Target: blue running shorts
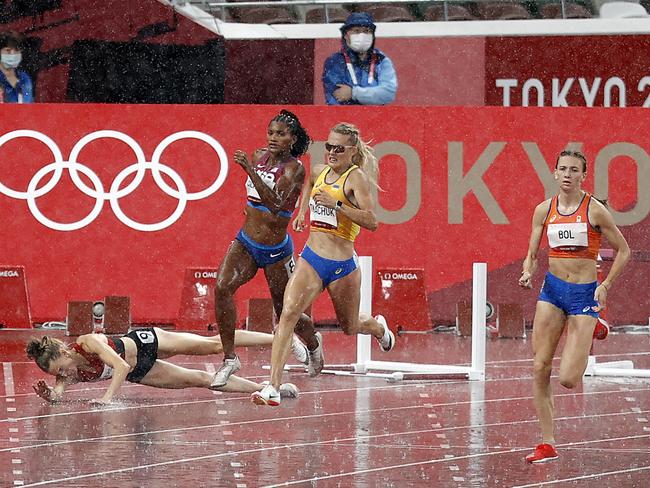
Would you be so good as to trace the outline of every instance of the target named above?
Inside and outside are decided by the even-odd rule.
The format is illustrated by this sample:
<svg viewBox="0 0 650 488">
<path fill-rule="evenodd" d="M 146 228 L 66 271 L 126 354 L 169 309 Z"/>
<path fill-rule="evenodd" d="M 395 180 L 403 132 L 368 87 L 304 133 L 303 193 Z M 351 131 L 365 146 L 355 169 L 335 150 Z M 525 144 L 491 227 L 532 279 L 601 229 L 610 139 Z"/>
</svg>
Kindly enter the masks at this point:
<svg viewBox="0 0 650 488">
<path fill-rule="evenodd" d="M 598 305 L 594 297 L 595 290 L 597 286 L 597 282 L 579 284 L 566 282 L 547 271 L 544 281 L 538 300 L 550 303 L 560 309 L 567 315 L 586 315 L 598 317 L 598 313 L 592 309 Z"/>
<path fill-rule="evenodd" d="M 306 245 L 300 256 L 307 261 L 315 270 L 323 282 L 323 288 L 325 288 L 331 283 L 350 274 L 358 268 L 358 263 L 356 254 L 347 260 L 343 261 L 330 260 L 322 257 L 317 254 Z"/>
<path fill-rule="evenodd" d="M 288 234 L 282 243 L 273 246 L 269 246 L 258 243 L 250 238 L 243 230 L 240 230 L 236 238 L 246 249 L 253 258 L 258 268 L 263 268 L 269 265 L 274 264 L 283 260 L 288 256 L 293 256 L 293 244 L 292 240 Z"/>
</svg>

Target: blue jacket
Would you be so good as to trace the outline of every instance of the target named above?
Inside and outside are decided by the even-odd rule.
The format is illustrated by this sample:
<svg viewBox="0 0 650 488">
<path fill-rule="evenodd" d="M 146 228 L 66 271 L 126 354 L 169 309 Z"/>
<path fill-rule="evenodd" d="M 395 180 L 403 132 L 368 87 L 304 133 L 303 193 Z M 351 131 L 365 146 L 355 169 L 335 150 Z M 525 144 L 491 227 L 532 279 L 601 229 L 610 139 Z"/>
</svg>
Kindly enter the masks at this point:
<svg viewBox="0 0 650 488">
<path fill-rule="evenodd" d="M 26 72 L 19 70 L 16 71 L 18 81 L 15 88 L 10 84 L 2 71 L 0 71 L 0 86 L 3 90 L 1 99 L 5 103 L 18 103 L 19 94 L 22 94 L 22 103 L 30 103 L 34 102 L 34 94 L 32 81 L 30 77 Z"/>
<path fill-rule="evenodd" d="M 368 83 L 370 55 L 362 64 L 356 53 L 345 47 L 353 66 L 358 83 L 355 86 L 348 71 L 343 53 L 340 51 L 329 56 L 325 61 L 322 78 L 327 105 L 384 105 L 392 102 L 395 98 L 397 87 L 397 77 L 392 61 L 382 52 L 377 48 L 372 49 L 377 57 L 375 77 L 372 84 Z M 352 99 L 346 102 L 340 103 L 333 97 L 333 93 L 337 88 L 337 84 L 345 84 L 352 87 Z"/>
</svg>

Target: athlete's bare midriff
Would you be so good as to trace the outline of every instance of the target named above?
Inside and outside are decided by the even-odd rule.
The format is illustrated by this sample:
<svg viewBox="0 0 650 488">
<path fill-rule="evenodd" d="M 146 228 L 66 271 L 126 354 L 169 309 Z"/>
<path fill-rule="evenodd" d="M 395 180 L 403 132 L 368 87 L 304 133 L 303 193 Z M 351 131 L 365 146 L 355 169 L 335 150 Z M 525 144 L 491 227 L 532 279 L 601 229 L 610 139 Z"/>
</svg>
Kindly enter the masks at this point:
<svg viewBox="0 0 650 488">
<path fill-rule="evenodd" d="M 288 218 L 261 211 L 247 205 L 245 209 L 246 218 L 243 227 L 243 231 L 253 240 L 258 243 L 271 246 L 282 243 L 286 237 L 287 233 L 287 229 L 290 219 Z"/>
<path fill-rule="evenodd" d="M 593 259 L 571 258 L 549 258 L 549 269 L 550 273 L 566 282 L 579 284 L 582 283 L 591 283 L 597 280 L 597 270 L 596 263 Z"/>
<path fill-rule="evenodd" d="M 354 243 L 350 241 L 326 232 L 319 231 L 315 229 L 311 229 L 307 244 L 316 254 L 323 258 L 339 261 L 343 261 L 351 258 L 354 253 Z"/>
<path fill-rule="evenodd" d="M 128 337 L 120 337 L 124 345 L 124 358 L 127 363 L 133 368 L 137 365 L 137 346 L 134 340 Z"/>
</svg>

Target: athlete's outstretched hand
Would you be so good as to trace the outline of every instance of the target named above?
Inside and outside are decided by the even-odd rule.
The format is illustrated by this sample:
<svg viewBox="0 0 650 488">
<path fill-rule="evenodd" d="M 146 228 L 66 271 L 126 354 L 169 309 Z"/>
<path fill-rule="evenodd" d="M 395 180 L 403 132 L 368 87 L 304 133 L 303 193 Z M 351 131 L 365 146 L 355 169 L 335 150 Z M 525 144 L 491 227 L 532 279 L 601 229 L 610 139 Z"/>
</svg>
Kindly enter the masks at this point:
<svg viewBox="0 0 650 488">
<path fill-rule="evenodd" d="M 54 403 L 52 392 L 52 388 L 48 386 L 44 380 L 39 380 L 33 387 L 33 388 L 37 395 L 46 401 L 50 403 Z"/>
</svg>

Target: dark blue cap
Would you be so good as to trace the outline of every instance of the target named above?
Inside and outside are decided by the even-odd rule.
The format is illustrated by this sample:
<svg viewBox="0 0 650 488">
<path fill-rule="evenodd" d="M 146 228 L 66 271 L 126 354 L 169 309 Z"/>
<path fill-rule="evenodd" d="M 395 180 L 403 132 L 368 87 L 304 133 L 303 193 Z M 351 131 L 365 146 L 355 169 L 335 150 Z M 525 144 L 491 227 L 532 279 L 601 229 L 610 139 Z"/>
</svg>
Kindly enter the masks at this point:
<svg viewBox="0 0 650 488">
<path fill-rule="evenodd" d="M 376 27 L 370 14 L 362 12 L 354 12 L 349 15 L 343 25 L 340 29 L 343 34 L 349 29 L 353 27 L 367 27 L 371 29 L 374 34 Z"/>
</svg>

